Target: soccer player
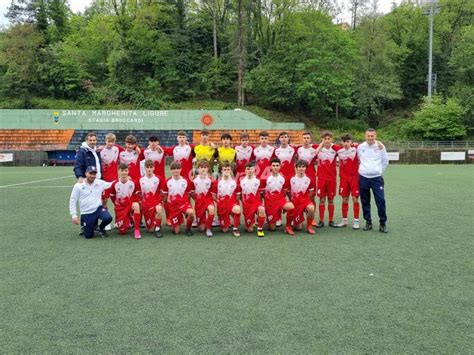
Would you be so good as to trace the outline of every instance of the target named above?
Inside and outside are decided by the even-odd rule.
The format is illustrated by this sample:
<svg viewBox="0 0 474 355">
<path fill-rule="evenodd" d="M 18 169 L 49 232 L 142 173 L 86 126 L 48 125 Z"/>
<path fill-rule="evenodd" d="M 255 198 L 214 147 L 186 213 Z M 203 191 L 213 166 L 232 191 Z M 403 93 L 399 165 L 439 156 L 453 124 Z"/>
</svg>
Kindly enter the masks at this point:
<svg viewBox="0 0 474 355">
<path fill-rule="evenodd" d="M 281 167 L 280 172 L 285 178 L 288 182 L 295 174 L 295 170 L 294 161 L 296 151 L 295 148 L 289 145 L 289 134 L 286 132 L 281 132 L 278 137 L 278 139 L 280 142 L 280 146 L 275 149 L 275 155 L 281 162 Z"/>
<path fill-rule="evenodd" d="M 352 196 L 354 220 L 353 223 L 353 229 L 359 229 L 360 226 L 359 221 L 359 212 L 360 208 L 359 201 L 359 178 L 358 174 L 359 164 L 357 153 L 357 145 L 353 143 L 352 138 L 350 134 L 346 134 L 341 137 L 342 143 L 342 148 L 337 151 L 339 159 L 339 195 L 343 198 L 342 207 L 342 221 L 336 226 L 341 227 L 346 227 L 349 207 L 349 196 Z"/>
<path fill-rule="evenodd" d="M 77 202 L 79 202 L 80 210 L 81 214 L 80 223 L 83 228 L 83 236 L 88 239 L 94 237 L 94 229 L 100 219 L 102 221 L 99 227 L 99 232 L 102 237 L 108 237 L 105 228 L 112 221 L 112 217 L 108 211 L 102 205 L 102 195 L 105 189 L 109 188 L 113 184 L 96 178 L 97 174 L 97 168 L 94 166 L 90 166 L 85 169 L 85 179 L 81 182 L 77 182 L 74 186 L 70 198 L 69 206 L 73 224 L 79 224 L 79 220 L 77 214 Z"/>
<path fill-rule="evenodd" d="M 193 156 L 194 156 L 193 150 L 193 146 L 187 143 L 187 137 L 185 131 L 179 131 L 177 134 L 177 140 L 178 144 L 173 147 L 161 147 L 164 151 L 166 155 L 173 157 L 173 161 L 180 163 L 180 174 L 186 179 L 192 179 Z"/>
<path fill-rule="evenodd" d="M 216 210 L 214 200 L 216 193 L 216 183 L 209 174 L 209 163 L 205 160 L 203 160 L 198 163 L 198 175 L 193 179 L 194 191 L 195 209 L 197 225 L 201 232 L 206 232 L 207 237 L 213 237 L 212 229 L 212 225 Z"/>
<path fill-rule="evenodd" d="M 231 223 L 230 216 L 232 216 L 233 221 L 233 226 L 232 233 L 235 237 L 239 237 L 240 235 L 238 228 L 240 222 L 241 210 L 240 205 L 237 199 L 238 185 L 236 181 L 232 177 L 232 167 L 228 162 L 224 162 L 221 167 L 221 177 L 218 181 L 217 188 L 217 212 L 222 232 L 226 233 L 228 230 Z"/>
<path fill-rule="evenodd" d="M 131 225 L 131 216 L 133 213 L 134 231 L 134 235 L 135 239 L 141 239 L 140 229 L 141 214 L 139 202 L 139 194 L 140 192 L 138 180 L 134 181 L 129 175 L 129 165 L 121 163 L 119 166 L 119 180 L 114 182 L 112 185 L 111 197 L 115 207 L 115 221 L 120 234 L 123 235 L 127 232 Z"/>
<path fill-rule="evenodd" d="M 164 180 L 154 174 L 156 167 L 156 162 L 148 158 L 145 162 L 145 175 L 140 180 L 141 202 L 142 212 L 144 216 L 146 227 L 149 232 L 153 232 L 157 238 L 162 238 L 161 225 L 162 221 L 163 207 L 161 202 L 162 200 L 161 192 L 163 188 Z"/>
<path fill-rule="evenodd" d="M 140 161 L 143 160 L 143 155 L 138 152 L 136 148 L 137 148 L 137 141 L 136 137 L 132 135 L 128 135 L 125 139 L 125 150 L 119 153 L 119 163 L 124 164 L 128 166 L 128 175 L 137 185 L 141 176 L 140 167 Z"/>
<path fill-rule="evenodd" d="M 159 144 L 160 144 L 159 138 L 156 136 L 150 136 L 148 140 L 148 147 L 142 150 L 142 155 L 145 160 L 152 160 L 154 163 L 154 174 L 162 181 L 166 181 L 165 172 L 166 155 L 164 150 L 160 148 Z"/>
<path fill-rule="evenodd" d="M 209 134 L 210 136 L 209 130 L 203 129 L 200 134 L 200 143 L 194 147 L 194 153 L 196 160 L 197 166 L 203 159 L 209 163 L 209 171 L 212 175 L 213 170 L 214 160 L 216 157 L 216 146 L 212 143 L 209 142 Z"/>
<path fill-rule="evenodd" d="M 244 213 L 245 228 L 247 232 L 253 232 L 253 227 L 255 223 L 255 217 L 257 214 L 257 237 L 264 237 L 263 226 L 265 222 L 265 209 L 263 206 L 261 198 L 262 188 L 261 180 L 255 176 L 255 166 L 253 162 L 248 162 L 245 170 L 246 174 L 239 182 L 239 190 L 241 194 L 243 215 Z"/>
<path fill-rule="evenodd" d="M 304 213 L 307 212 L 307 220 L 306 227 L 307 233 L 314 235 L 315 231 L 312 226 L 315 215 L 315 205 L 313 201 L 314 195 L 314 187 L 310 178 L 306 176 L 307 162 L 304 160 L 300 160 L 296 162 L 296 175 L 290 179 L 290 193 L 291 201 L 294 203 L 295 209 L 293 224 L 298 231 L 302 230 L 302 225 L 304 221 Z"/>
<path fill-rule="evenodd" d="M 259 137 L 260 145 L 253 150 L 254 155 L 256 164 L 255 169 L 255 173 L 257 178 L 262 179 L 266 179 L 269 175 L 271 170 L 270 167 L 270 162 L 274 155 L 275 147 L 268 144 L 269 139 L 269 135 L 267 131 L 263 131 L 259 133 Z"/>
<path fill-rule="evenodd" d="M 183 216 L 186 216 L 186 227 L 185 231 L 187 236 L 193 236 L 191 228 L 194 218 L 194 212 L 189 199 L 190 192 L 191 194 L 193 190 L 193 186 L 191 181 L 181 176 L 181 164 L 175 161 L 170 166 L 172 176 L 166 180 L 166 182 L 163 187 L 163 191 L 165 198 L 169 204 L 170 215 L 169 215 L 173 231 L 177 235 L 180 231 L 180 226 L 183 222 Z"/>
<path fill-rule="evenodd" d="M 337 177 L 336 156 L 340 146 L 333 143 L 333 136 L 331 132 L 326 131 L 321 134 L 322 141 L 317 150 L 318 165 L 317 176 L 317 194 L 319 198 L 319 221 L 316 227 L 320 228 L 324 227 L 325 204 L 327 197 L 328 202 L 329 222 L 329 227 L 337 227 L 334 222 L 334 198 L 336 193 Z"/>
<path fill-rule="evenodd" d="M 246 164 L 254 160 L 253 150 L 253 146 L 249 145 L 249 135 L 246 133 L 242 133 L 240 136 L 240 145 L 235 146 L 236 154 L 236 165 L 235 169 L 236 173 L 236 180 L 238 181 L 245 176 Z"/>
<path fill-rule="evenodd" d="M 291 224 L 292 224 L 295 210 L 294 204 L 286 200 L 286 196 L 289 188 L 289 182 L 280 173 L 281 163 L 278 158 L 273 158 L 271 161 L 271 174 L 265 181 L 264 197 L 265 207 L 265 213 L 267 217 L 269 231 L 273 231 L 276 230 L 276 221 L 281 220 L 282 211 L 286 211 L 287 214 L 285 232 L 290 235 L 296 235 L 292 229 Z"/>
<path fill-rule="evenodd" d="M 225 133 L 221 135 L 221 142 L 222 146 L 218 147 L 217 150 L 217 158 L 219 167 L 219 171 L 221 171 L 223 164 L 227 162 L 228 163 L 232 166 L 234 164 L 236 156 L 236 151 L 235 149 L 231 147 L 232 140 L 232 136 L 227 133 Z"/>
<path fill-rule="evenodd" d="M 306 174 L 311 180 L 313 184 L 314 188 L 316 188 L 316 171 L 315 166 L 317 158 L 317 152 L 318 144 L 312 144 L 311 132 L 304 132 L 302 136 L 302 145 L 296 149 L 297 160 L 302 160 L 307 161 Z"/>
</svg>

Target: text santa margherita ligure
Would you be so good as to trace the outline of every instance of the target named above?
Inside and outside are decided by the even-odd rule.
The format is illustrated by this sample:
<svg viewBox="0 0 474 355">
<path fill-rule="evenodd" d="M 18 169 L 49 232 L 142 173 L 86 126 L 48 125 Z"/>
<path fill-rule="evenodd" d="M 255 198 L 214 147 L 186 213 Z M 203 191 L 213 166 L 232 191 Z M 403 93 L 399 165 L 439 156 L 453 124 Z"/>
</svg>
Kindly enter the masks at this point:
<svg viewBox="0 0 474 355">
<path fill-rule="evenodd" d="M 60 112 L 62 117 L 85 117 L 89 123 L 143 123 L 145 117 L 168 117 L 168 111 L 160 110 L 145 110 L 141 111 L 133 110 L 92 110 L 88 111 L 84 110 L 64 110 Z"/>
</svg>

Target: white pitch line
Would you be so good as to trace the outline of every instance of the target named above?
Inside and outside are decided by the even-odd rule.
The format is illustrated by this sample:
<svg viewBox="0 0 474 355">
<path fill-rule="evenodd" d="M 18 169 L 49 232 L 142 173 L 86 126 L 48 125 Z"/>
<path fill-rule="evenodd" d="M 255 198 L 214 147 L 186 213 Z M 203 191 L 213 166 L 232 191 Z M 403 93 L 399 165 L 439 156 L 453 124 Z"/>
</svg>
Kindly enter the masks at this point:
<svg viewBox="0 0 474 355">
<path fill-rule="evenodd" d="M 72 175 L 68 175 L 66 176 L 58 177 L 46 179 L 39 180 L 26 182 L 20 183 L 15 184 L 5 185 L 0 186 L 0 190 L 2 188 L 6 188 L 14 186 L 26 185 L 35 183 L 40 182 L 55 180 L 67 178 L 73 178 L 73 176 Z"/>
<path fill-rule="evenodd" d="M 50 188 L 71 188 L 75 185 L 70 185 L 66 186 L 13 186 L 8 188 L 15 189 L 33 189 Z"/>
</svg>

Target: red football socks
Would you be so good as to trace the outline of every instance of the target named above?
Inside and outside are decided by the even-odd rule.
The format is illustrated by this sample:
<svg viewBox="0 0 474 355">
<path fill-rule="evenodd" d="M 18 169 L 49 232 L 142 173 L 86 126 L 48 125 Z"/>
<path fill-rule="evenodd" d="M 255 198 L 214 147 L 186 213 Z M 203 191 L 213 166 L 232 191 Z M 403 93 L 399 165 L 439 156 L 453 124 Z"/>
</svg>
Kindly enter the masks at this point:
<svg viewBox="0 0 474 355">
<path fill-rule="evenodd" d="M 258 228 L 263 228 L 265 221 L 265 217 L 258 216 L 257 218 L 257 222 Z"/>
<path fill-rule="evenodd" d="M 321 204 L 320 202 L 319 207 L 319 217 L 320 221 L 324 221 L 325 209 L 325 204 Z"/>
<path fill-rule="evenodd" d="M 329 220 L 329 221 L 333 221 L 334 219 L 334 204 L 328 204 Z"/>
<path fill-rule="evenodd" d="M 240 213 L 236 214 L 233 214 L 233 226 L 234 228 L 238 228 L 238 227 L 240 223 Z"/>
<path fill-rule="evenodd" d="M 291 227 L 292 221 L 293 223 L 295 209 L 293 208 L 294 209 L 287 210 L 286 215 L 287 213 L 286 220 L 286 227 Z"/>
<path fill-rule="evenodd" d="M 347 218 L 348 214 L 349 204 L 344 202 L 342 204 L 342 218 Z"/>
<path fill-rule="evenodd" d="M 359 219 L 359 214 L 360 206 L 359 202 L 354 202 L 353 207 L 354 218 L 357 219 Z"/>
<path fill-rule="evenodd" d="M 140 227 L 141 219 L 141 213 L 139 212 L 133 214 L 134 225 L 134 229 L 135 231 L 139 231 Z"/>
<path fill-rule="evenodd" d="M 206 223 L 206 228 L 208 229 L 212 229 L 212 225 L 214 218 L 214 214 L 210 214 L 210 212 L 207 216 Z"/>
<path fill-rule="evenodd" d="M 188 218 L 187 216 L 186 223 L 186 229 L 189 229 L 187 230 L 191 229 L 194 218 L 190 216 Z"/>
</svg>

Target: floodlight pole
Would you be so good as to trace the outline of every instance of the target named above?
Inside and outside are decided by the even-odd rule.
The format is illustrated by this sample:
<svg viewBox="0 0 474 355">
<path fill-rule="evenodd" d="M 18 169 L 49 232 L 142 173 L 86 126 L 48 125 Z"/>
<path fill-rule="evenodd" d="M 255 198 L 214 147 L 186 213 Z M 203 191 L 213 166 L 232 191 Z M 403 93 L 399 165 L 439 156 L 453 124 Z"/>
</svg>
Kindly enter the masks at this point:
<svg viewBox="0 0 474 355">
<path fill-rule="evenodd" d="M 432 92 L 432 51 L 433 31 L 433 13 L 434 11 L 433 6 L 430 6 L 429 21 L 429 27 L 430 25 L 429 32 L 429 58 L 428 79 L 428 99 L 431 100 Z"/>
</svg>

